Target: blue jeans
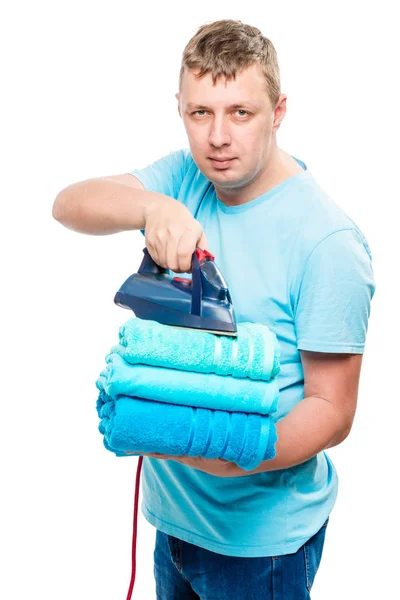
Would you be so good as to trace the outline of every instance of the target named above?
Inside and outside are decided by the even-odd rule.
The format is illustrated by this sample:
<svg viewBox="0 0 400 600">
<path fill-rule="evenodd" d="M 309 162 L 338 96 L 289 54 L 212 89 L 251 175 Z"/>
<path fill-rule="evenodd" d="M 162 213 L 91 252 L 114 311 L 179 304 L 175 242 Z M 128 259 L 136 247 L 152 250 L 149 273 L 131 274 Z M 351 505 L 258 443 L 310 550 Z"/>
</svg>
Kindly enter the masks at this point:
<svg viewBox="0 0 400 600">
<path fill-rule="evenodd" d="M 157 530 L 154 554 L 154 570 L 157 600 L 309 600 L 311 588 L 320 563 L 329 516 L 322 528 L 294 553 L 275 557 L 259 557 L 255 558 L 226 556 L 204 549 L 171 536 Z"/>
</svg>

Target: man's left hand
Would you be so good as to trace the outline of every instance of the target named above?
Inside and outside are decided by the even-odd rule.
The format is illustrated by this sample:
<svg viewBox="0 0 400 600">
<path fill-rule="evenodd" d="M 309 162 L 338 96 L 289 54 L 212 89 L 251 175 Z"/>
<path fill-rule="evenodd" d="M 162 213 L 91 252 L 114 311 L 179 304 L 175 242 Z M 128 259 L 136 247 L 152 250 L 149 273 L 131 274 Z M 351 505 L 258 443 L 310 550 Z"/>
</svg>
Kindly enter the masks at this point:
<svg viewBox="0 0 400 600">
<path fill-rule="evenodd" d="M 155 453 L 144 453 L 140 455 L 163 460 L 172 460 L 215 476 L 224 477 L 232 477 L 238 474 L 238 466 L 234 463 L 221 459 L 209 459 L 201 457 L 186 456 L 178 456 Z M 126 454 L 130 454 L 130 452 L 126 452 Z"/>
</svg>

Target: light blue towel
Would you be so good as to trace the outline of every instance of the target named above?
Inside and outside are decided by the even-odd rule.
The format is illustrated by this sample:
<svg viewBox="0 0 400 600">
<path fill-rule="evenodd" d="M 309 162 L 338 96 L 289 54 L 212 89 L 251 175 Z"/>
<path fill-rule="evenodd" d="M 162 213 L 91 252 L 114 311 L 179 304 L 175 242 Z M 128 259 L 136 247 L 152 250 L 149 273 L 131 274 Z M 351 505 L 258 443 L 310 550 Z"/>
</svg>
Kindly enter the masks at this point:
<svg viewBox="0 0 400 600">
<path fill-rule="evenodd" d="M 278 383 L 275 377 L 268 381 L 257 381 L 246 378 L 241 379 L 213 374 L 207 374 L 139 364 L 131 364 L 125 361 L 123 357 L 116 353 L 111 353 L 106 356 L 106 367 L 101 373 L 96 383 L 98 389 L 104 389 L 108 396 L 115 400 L 119 395 L 133 396 L 155 401 L 189 406 L 230 411 L 236 411 L 250 413 L 270 414 L 276 411 L 278 406 L 279 390 Z"/>
<path fill-rule="evenodd" d="M 235 463 L 244 470 L 253 470 L 264 460 L 272 459 L 276 454 L 275 445 L 277 438 L 275 424 L 272 417 L 255 414 L 204 409 L 156 402 L 122 395 L 115 402 L 102 390 L 99 394 L 96 406 L 100 419 L 99 430 L 103 435 L 104 446 L 118 456 L 123 456 L 126 451 L 137 453 L 153 452 L 178 456 L 201 456 L 205 458 L 221 458 Z"/>
<path fill-rule="evenodd" d="M 119 343 L 110 350 L 119 354 L 128 362 L 135 364 L 140 363 L 149 365 L 203 373 L 213 373 L 224 376 L 230 375 L 236 378 L 247 377 L 256 380 L 268 380 L 278 375 L 280 368 L 280 348 L 275 334 L 265 325 L 257 323 L 238 323 L 237 328 L 237 337 L 219 335 L 203 331 L 169 326 L 153 321 L 133 317 L 119 328 Z"/>
</svg>

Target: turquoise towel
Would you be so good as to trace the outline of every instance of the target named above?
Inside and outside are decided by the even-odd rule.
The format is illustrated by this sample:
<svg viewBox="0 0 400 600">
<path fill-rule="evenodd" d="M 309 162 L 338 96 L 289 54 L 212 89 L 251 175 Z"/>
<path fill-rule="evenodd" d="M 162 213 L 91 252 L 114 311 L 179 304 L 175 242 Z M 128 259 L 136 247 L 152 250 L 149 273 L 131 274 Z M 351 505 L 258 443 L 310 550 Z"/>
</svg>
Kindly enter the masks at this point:
<svg viewBox="0 0 400 600">
<path fill-rule="evenodd" d="M 235 463 L 244 470 L 253 470 L 264 460 L 272 459 L 276 455 L 275 444 L 277 440 L 276 428 L 272 417 L 262 415 L 195 408 L 151 401 L 122 395 L 115 402 L 102 389 L 99 394 L 96 406 L 100 419 L 99 430 L 103 435 L 104 446 L 118 456 L 124 456 L 127 451 L 139 454 L 149 452 L 178 456 L 201 456 L 205 458 L 221 458 Z"/>
<path fill-rule="evenodd" d="M 245 378 L 240 379 L 229 376 L 225 376 L 157 367 L 140 364 L 131 364 L 125 361 L 123 357 L 116 353 L 111 353 L 106 356 L 106 367 L 101 373 L 96 383 L 98 389 L 102 389 L 115 400 L 119 395 L 133 396 L 155 401 L 189 406 L 230 411 L 236 411 L 250 413 L 270 414 L 276 411 L 278 406 L 279 390 L 278 383 L 275 377 L 268 381 L 256 381 Z"/>
<path fill-rule="evenodd" d="M 119 328 L 119 343 L 110 350 L 119 354 L 128 362 L 135 364 L 139 363 L 155 366 L 205 373 L 214 373 L 218 375 L 230 375 L 237 378 L 246 377 L 257 380 L 268 380 L 278 375 L 280 368 L 280 348 L 275 334 L 265 325 L 257 323 L 238 323 L 237 328 L 237 337 L 218 335 L 203 331 L 169 326 L 154 321 L 140 319 L 134 316 Z"/>
</svg>

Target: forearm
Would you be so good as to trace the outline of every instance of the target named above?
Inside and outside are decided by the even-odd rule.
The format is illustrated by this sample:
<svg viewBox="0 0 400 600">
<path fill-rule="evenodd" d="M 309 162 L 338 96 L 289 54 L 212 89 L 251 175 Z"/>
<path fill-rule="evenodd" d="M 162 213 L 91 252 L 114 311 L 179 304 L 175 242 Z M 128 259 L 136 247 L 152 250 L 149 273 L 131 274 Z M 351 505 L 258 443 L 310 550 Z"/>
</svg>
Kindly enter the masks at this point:
<svg viewBox="0 0 400 600">
<path fill-rule="evenodd" d="M 248 475 L 268 471 L 284 469 L 300 464 L 310 459 L 321 451 L 341 443 L 349 433 L 350 427 L 339 413 L 333 404 L 322 398 L 311 396 L 305 398 L 300 402 L 282 419 L 276 423 L 278 438 L 276 445 L 276 454 L 275 458 L 262 462 L 255 470 L 246 471 L 233 464 L 234 476 Z"/>
<path fill-rule="evenodd" d="M 278 438 L 276 445 L 276 454 L 275 458 L 262 462 L 256 469 L 249 471 L 241 469 L 238 465 L 219 459 L 208 459 L 186 456 L 180 457 L 156 455 L 149 455 L 158 458 L 168 458 L 216 476 L 225 477 L 232 477 L 250 475 L 263 472 L 288 468 L 306 461 L 325 449 L 335 446 L 343 441 L 349 432 L 350 426 L 338 412 L 334 405 L 328 401 L 318 397 L 311 396 L 305 398 L 294 407 L 286 416 L 276 423 Z"/>
<path fill-rule="evenodd" d="M 106 235 L 123 231 L 145 229 L 145 223 L 146 211 L 157 202 L 173 199 L 158 193 L 139 189 L 105 178 L 94 178 L 71 185 L 60 192 L 57 196 L 53 206 L 53 217 L 68 228 L 81 233 L 96 235 Z"/>
</svg>

